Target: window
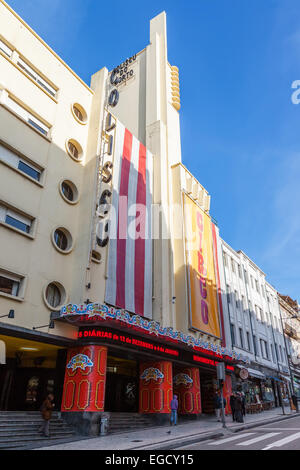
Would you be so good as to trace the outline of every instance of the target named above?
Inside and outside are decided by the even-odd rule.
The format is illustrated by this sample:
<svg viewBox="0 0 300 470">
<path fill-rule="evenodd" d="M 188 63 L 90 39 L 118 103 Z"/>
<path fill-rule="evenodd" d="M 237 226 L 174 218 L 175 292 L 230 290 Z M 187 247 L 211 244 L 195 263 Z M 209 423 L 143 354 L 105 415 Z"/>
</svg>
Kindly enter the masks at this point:
<svg viewBox="0 0 300 470">
<path fill-rule="evenodd" d="M 74 197 L 74 194 L 72 189 L 70 185 L 64 181 L 62 184 L 62 191 L 64 195 L 69 201 L 73 201 Z"/>
<path fill-rule="evenodd" d="M 240 342 L 241 348 L 244 348 L 243 334 L 242 329 L 243 328 L 239 328 Z"/>
<path fill-rule="evenodd" d="M 247 342 L 247 346 L 249 351 L 251 351 L 250 342 L 250 335 L 248 331 L 246 332 Z"/>
<path fill-rule="evenodd" d="M 24 281 L 24 277 L 13 273 L 11 273 L 3 269 L 0 269 L 0 295 L 8 295 L 16 297 L 23 297 L 24 293 L 23 291 Z"/>
<path fill-rule="evenodd" d="M 261 292 L 263 297 L 265 298 L 265 294 L 264 289 L 262 284 L 261 287 Z"/>
<path fill-rule="evenodd" d="M 279 344 L 279 349 L 281 362 L 283 362 L 283 359 L 282 348 Z"/>
<path fill-rule="evenodd" d="M 70 233 L 67 229 L 63 227 L 58 227 L 60 228 L 55 229 L 52 236 L 52 240 L 54 244 L 55 247 L 60 251 L 65 253 L 65 254 L 69 253 L 72 249 L 73 242 L 72 237 Z"/>
<path fill-rule="evenodd" d="M 264 342 L 261 338 L 260 340 L 260 346 L 262 354 L 262 357 L 265 358 L 266 356 L 265 351 L 265 347 Z"/>
<path fill-rule="evenodd" d="M 69 142 L 68 145 L 69 151 L 72 155 L 74 158 L 78 159 L 79 153 L 79 152 L 76 146 L 71 142 Z"/>
<path fill-rule="evenodd" d="M 235 328 L 233 324 L 230 324 L 231 338 L 233 347 L 235 344 Z"/>
<path fill-rule="evenodd" d="M 241 280 L 242 278 L 242 274 L 241 267 L 238 263 L 237 267 L 238 265 L 238 273 Z"/>
<path fill-rule="evenodd" d="M 53 283 L 52 283 L 48 285 L 46 292 L 46 297 L 48 304 L 55 308 L 60 305 L 61 301 L 61 294 L 59 288 Z"/>
<path fill-rule="evenodd" d="M 75 118 L 81 124 L 86 124 L 87 120 L 87 114 L 83 107 L 77 103 L 76 103 L 72 105 L 72 111 Z"/>
<path fill-rule="evenodd" d="M 269 351 L 268 344 L 265 340 L 265 346 L 266 358 L 269 359 Z"/>
<path fill-rule="evenodd" d="M 269 345 L 271 346 L 271 353 L 273 362 L 276 362 L 276 357 L 275 359 L 273 344 Z"/>
<path fill-rule="evenodd" d="M 228 266 L 227 256 L 226 253 L 223 253 L 224 264 L 227 268 Z"/>
<path fill-rule="evenodd" d="M 252 288 L 254 288 L 253 278 L 251 274 L 250 276 L 251 284 Z"/>
<path fill-rule="evenodd" d="M 227 300 L 229 304 L 231 302 L 230 297 L 230 288 L 228 284 L 227 287 Z"/>
<path fill-rule="evenodd" d="M 235 289 L 235 296 L 236 308 L 239 308 L 239 302 L 238 293 Z"/>
<path fill-rule="evenodd" d="M 255 280 L 255 284 L 257 292 L 259 293 L 259 287 L 258 282 L 259 281 Z"/>
<path fill-rule="evenodd" d="M 37 131 L 46 136 L 49 134 L 50 128 L 44 124 L 38 118 L 34 116 L 28 111 L 16 102 L 16 101 L 9 97 L 7 97 L 6 102 L 7 106 L 13 111 L 20 117 L 37 130 Z"/>
<path fill-rule="evenodd" d="M 263 323 L 265 320 L 263 310 L 260 308 L 259 308 L 261 320 Z"/>
<path fill-rule="evenodd" d="M 17 215 L 14 217 L 8 214 L 6 214 L 5 223 L 6 223 L 14 227 L 27 233 L 31 232 L 30 231 L 30 224 L 25 223 L 19 220 Z"/>
<path fill-rule="evenodd" d="M 58 230 L 55 231 L 54 235 L 54 239 L 56 244 L 60 249 L 65 250 L 66 250 L 68 243 L 67 237 L 66 236 L 63 231 L 62 231 L 58 229 Z"/>
<path fill-rule="evenodd" d="M 248 276 L 247 272 L 245 271 L 244 270 L 245 279 L 245 283 L 248 284 L 249 283 Z"/>
<path fill-rule="evenodd" d="M 7 277 L 4 277 L 0 272 L 0 292 L 6 293 L 7 294 L 16 296 L 18 295 L 20 282 L 14 280 Z"/>
<path fill-rule="evenodd" d="M 12 56 L 12 52 L 13 52 L 11 48 L 9 48 L 1 39 L 0 42 L 0 50 L 5 53 L 8 57 L 11 57 Z"/>
<path fill-rule="evenodd" d="M 0 222 L 2 222 L 23 232 L 29 234 L 32 232 L 33 223 L 33 219 L 3 205 L 0 205 Z"/>
<path fill-rule="evenodd" d="M 242 300 L 242 307 L 244 311 L 245 309 L 245 298 L 242 294 L 241 298 Z"/>
<path fill-rule="evenodd" d="M 55 97 L 57 92 L 54 87 L 53 87 L 44 79 L 26 62 L 21 58 L 19 57 L 17 64 L 20 68 L 21 67 L 24 72 L 34 80 L 45 90 L 54 97 Z"/>
<path fill-rule="evenodd" d="M 59 310 L 66 300 L 66 293 L 64 287 L 58 282 L 54 281 L 50 283 L 49 283 L 45 289 L 44 292 L 44 300 L 48 308 L 51 309 Z"/>
<path fill-rule="evenodd" d="M 79 161 L 82 157 L 82 153 L 83 153 L 82 149 L 80 145 L 76 140 L 72 139 L 70 139 L 67 143 L 67 149 L 68 153 L 74 160 Z"/>
<path fill-rule="evenodd" d="M 255 307 L 257 318 L 258 320 L 262 319 L 260 317 L 260 310 L 258 306 L 256 304 Z"/>
<path fill-rule="evenodd" d="M 233 259 L 231 259 L 232 272 L 235 273 L 235 263 Z"/>
<path fill-rule="evenodd" d="M 74 204 L 78 202 L 78 191 L 75 185 L 75 184 L 68 180 L 62 180 L 59 187 L 60 191 L 61 194 L 64 200 L 69 203 Z"/>
<path fill-rule="evenodd" d="M 26 174 L 32 178 L 38 181 L 40 180 L 41 173 L 40 170 L 37 170 L 30 165 L 21 160 L 20 160 L 18 165 L 18 169 Z"/>
<path fill-rule="evenodd" d="M 253 335 L 253 341 L 254 351 L 255 355 L 259 355 L 258 352 L 257 346 L 256 337 L 257 336 Z"/>
</svg>

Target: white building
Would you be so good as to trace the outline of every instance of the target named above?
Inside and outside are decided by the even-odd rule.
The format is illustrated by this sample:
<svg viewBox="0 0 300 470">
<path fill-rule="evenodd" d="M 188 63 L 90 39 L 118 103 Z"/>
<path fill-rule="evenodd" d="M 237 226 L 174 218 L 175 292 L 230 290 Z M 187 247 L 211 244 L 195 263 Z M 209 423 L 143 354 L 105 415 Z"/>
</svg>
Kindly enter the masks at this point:
<svg viewBox="0 0 300 470">
<path fill-rule="evenodd" d="M 281 321 L 277 291 L 267 282 L 265 273 L 242 251 L 235 251 L 222 239 L 222 245 L 226 296 L 223 296 L 223 303 L 224 315 L 228 320 L 230 327 L 230 336 L 227 340 L 227 344 L 235 350 L 248 356 L 251 363 L 249 369 L 249 377 L 247 384 L 239 378 L 236 385 L 239 388 L 248 389 L 246 395 L 249 402 L 256 401 L 258 397 L 262 401 L 269 401 L 279 406 L 278 394 L 278 385 L 281 385 L 282 393 L 286 398 L 286 389 L 285 384 L 289 382 L 289 372 Z"/>
</svg>

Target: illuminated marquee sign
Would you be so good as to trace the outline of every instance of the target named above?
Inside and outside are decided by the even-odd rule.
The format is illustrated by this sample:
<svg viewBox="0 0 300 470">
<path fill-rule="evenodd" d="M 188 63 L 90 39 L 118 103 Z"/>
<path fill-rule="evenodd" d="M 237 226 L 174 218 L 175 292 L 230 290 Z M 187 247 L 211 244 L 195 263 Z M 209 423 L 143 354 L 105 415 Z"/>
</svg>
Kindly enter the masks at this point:
<svg viewBox="0 0 300 470">
<path fill-rule="evenodd" d="M 110 330 L 94 329 L 81 329 L 78 333 L 78 339 L 82 339 L 97 338 L 102 340 L 106 340 L 111 343 L 122 344 L 128 346 L 132 346 L 138 349 L 147 350 L 154 352 L 161 353 L 165 354 L 169 356 L 178 357 L 179 353 L 177 350 L 157 344 L 131 336 L 114 331 Z"/>
<path fill-rule="evenodd" d="M 211 359 L 206 358 L 195 355 L 193 355 L 193 360 L 196 362 L 212 366 L 216 367 L 219 362 L 215 361 Z M 234 367 L 232 366 L 227 365 L 225 366 L 228 371 L 234 371 Z"/>
</svg>

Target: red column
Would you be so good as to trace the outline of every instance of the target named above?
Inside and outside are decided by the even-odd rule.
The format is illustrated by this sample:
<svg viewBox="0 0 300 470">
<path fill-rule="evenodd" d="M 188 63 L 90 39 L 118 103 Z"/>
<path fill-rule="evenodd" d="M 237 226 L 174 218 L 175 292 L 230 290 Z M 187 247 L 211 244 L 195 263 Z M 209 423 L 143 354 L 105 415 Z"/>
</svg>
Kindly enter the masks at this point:
<svg viewBox="0 0 300 470">
<path fill-rule="evenodd" d="M 201 403 L 200 380 L 199 369 L 194 367 L 187 368 L 176 368 L 173 379 L 174 394 L 177 394 L 179 402 L 179 407 L 178 412 L 181 414 L 197 414 L 201 413 Z"/>
<path fill-rule="evenodd" d="M 86 411 L 104 411 L 106 372 L 107 348 L 102 346 L 90 345 L 68 350 L 63 395 L 61 411 L 67 412 Z"/>
<path fill-rule="evenodd" d="M 226 414 L 231 414 L 230 401 L 230 397 L 232 393 L 232 383 L 231 376 L 227 374 L 226 375 L 224 383 L 223 392 L 224 397 L 226 400 L 226 410 L 225 408 Z"/>
<path fill-rule="evenodd" d="M 173 395 L 172 372 L 172 363 L 167 361 L 159 361 L 155 362 L 140 363 L 140 388 L 139 411 L 141 413 L 170 413 L 170 404 Z"/>
</svg>

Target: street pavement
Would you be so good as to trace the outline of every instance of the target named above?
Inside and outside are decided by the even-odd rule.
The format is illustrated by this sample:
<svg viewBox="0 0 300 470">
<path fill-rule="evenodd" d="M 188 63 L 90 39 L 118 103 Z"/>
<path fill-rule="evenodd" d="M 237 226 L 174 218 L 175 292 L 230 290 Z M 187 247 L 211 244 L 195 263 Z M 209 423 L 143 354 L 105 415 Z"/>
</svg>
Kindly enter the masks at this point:
<svg viewBox="0 0 300 470">
<path fill-rule="evenodd" d="M 260 425 L 266 427 L 277 426 L 279 420 L 283 419 L 282 423 L 288 423 L 294 420 L 294 416 L 300 416 L 286 407 L 285 411 L 286 415 L 282 415 L 282 408 L 277 408 L 257 414 L 250 415 L 246 415 L 244 424 L 233 423 L 231 416 L 226 417 L 226 423 L 227 429 L 222 428 L 222 423 L 218 422 L 214 416 L 207 416 L 203 415 L 199 420 L 182 422 L 176 426 L 167 425 L 158 427 L 149 427 L 142 430 L 131 431 L 90 438 L 86 438 L 81 441 L 79 436 L 72 442 L 68 442 L 57 444 L 48 442 L 38 448 L 41 450 L 121 450 L 143 450 L 172 449 L 179 448 L 188 444 L 197 443 L 201 441 L 218 437 L 222 438 L 227 437 L 233 437 L 244 430 L 250 432 L 254 433 L 253 429 Z"/>
<path fill-rule="evenodd" d="M 194 451 L 199 450 L 254 450 L 300 450 L 300 418 L 298 415 L 287 420 L 261 426 L 240 432 L 236 433 L 231 433 L 229 430 L 224 436 L 217 438 L 184 446 L 180 446 L 175 450 L 190 450 Z"/>
</svg>

